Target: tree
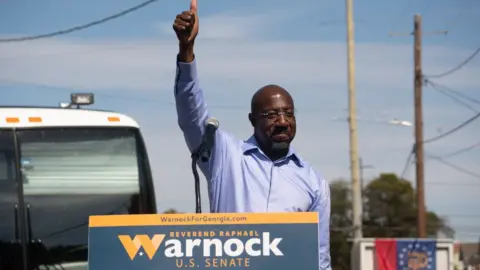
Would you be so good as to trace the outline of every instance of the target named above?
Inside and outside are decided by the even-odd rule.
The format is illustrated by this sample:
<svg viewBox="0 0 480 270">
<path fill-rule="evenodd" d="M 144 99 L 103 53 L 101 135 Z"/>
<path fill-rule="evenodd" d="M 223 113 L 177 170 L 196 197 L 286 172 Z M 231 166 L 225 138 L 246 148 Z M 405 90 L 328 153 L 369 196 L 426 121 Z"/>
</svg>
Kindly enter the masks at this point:
<svg viewBox="0 0 480 270">
<path fill-rule="evenodd" d="M 352 236 L 351 228 L 352 220 L 351 216 L 352 212 L 351 209 L 352 207 L 350 198 L 351 196 L 350 185 L 347 181 L 340 179 L 334 181 L 330 184 L 331 202 L 331 213 L 330 226 L 331 230 L 330 234 L 331 256 L 333 269 L 350 269 L 350 260 L 351 242 L 348 242 L 348 238 Z"/>
<path fill-rule="evenodd" d="M 394 174 L 382 174 L 370 182 L 364 190 L 364 237 L 416 237 L 417 233 L 416 223 L 417 217 L 416 192 L 409 181 L 404 179 L 400 179 Z M 429 236 L 434 237 L 440 232 L 449 232 L 453 230 L 446 224 L 446 221 L 433 212 L 427 210 L 427 232 Z"/>
<path fill-rule="evenodd" d="M 377 178 L 373 179 L 363 190 L 363 233 L 364 237 L 378 238 L 383 237 L 416 237 L 416 194 L 410 182 L 404 179 L 399 179 L 395 174 L 380 174 Z M 350 269 L 351 242 L 347 240 L 353 237 L 352 223 L 351 196 L 350 181 L 339 179 L 334 181 L 330 184 L 331 194 L 331 247 L 332 265 L 334 269 Z M 446 224 L 446 221 L 433 212 L 427 211 L 427 231 L 430 236 L 434 236 L 440 232 L 450 232 L 454 231 Z"/>
</svg>

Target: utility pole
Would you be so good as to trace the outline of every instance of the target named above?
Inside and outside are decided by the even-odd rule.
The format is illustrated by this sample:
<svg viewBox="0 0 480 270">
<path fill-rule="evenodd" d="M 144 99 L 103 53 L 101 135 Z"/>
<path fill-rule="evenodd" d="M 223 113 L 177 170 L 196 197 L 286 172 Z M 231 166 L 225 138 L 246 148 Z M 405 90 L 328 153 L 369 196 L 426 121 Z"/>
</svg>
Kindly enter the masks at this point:
<svg viewBox="0 0 480 270">
<path fill-rule="evenodd" d="M 352 187 L 352 199 L 353 219 L 354 239 L 356 241 L 363 237 L 362 228 L 362 194 L 360 179 L 358 152 L 358 145 L 356 115 L 355 77 L 355 67 L 354 44 L 354 35 L 353 0 L 346 0 L 347 42 L 347 54 L 348 76 L 348 93 L 349 115 L 348 120 L 349 124 L 350 160 L 350 164 Z"/>
<path fill-rule="evenodd" d="M 424 154 L 423 131 L 423 119 L 422 96 L 423 79 L 422 62 L 422 37 L 427 34 L 436 35 L 444 35 L 448 33 L 448 31 L 437 31 L 426 33 L 422 32 L 422 21 L 420 15 L 416 14 L 414 17 L 414 29 L 413 33 L 414 39 L 414 107 L 415 119 L 414 123 L 415 127 L 415 138 L 414 151 L 416 163 L 416 178 L 417 200 L 417 238 L 424 238 L 427 236 L 426 213 L 425 207 L 424 168 Z M 412 32 L 400 34 L 390 33 L 390 36 L 400 35 L 403 36 L 411 36 Z"/>
<path fill-rule="evenodd" d="M 423 79 L 422 64 L 422 21 L 420 15 L 415 15 L 414 20 L 414 102 L 415 124 L 415 148 L 414 148 L 416 160 L 416 178 L 417 200 L 417 238 L 426 238 L 425 189 L 424 191 L 424 155 L 423 132 L 423 119 L 422 96 Z"/>
</svg>

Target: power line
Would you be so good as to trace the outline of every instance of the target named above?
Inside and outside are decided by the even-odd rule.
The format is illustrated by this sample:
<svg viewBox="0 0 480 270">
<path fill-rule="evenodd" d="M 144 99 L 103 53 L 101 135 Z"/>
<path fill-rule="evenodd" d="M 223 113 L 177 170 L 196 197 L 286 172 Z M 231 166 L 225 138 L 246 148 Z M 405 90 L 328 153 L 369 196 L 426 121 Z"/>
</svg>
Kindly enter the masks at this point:
<svg viewBox="0 0 480 270">
<path fill-rule="evenodd" d="M 429 155 L 429 157 L 438 161 L 458 171 L 462 172 L 480 179 L 480 175 L 474 173 L 443 160 L 443 158 L 437 156 Z M 411 167 L 412 163 L 413 165 L 412 158 L 413 157 L 415 152 L 415 148 L 414 146 L 412 150 L 410 153 L 407 158 L 404 168 L 400 176 L 400 179 L 405 179 L 405 176 Z M 447 185 L 453 185 L 458 186 L 456 185 L 469 186 L 479 186 L 480 184 L 480 183 L 476 184 L 477 183 L 463 183 L 441 182 L 428 182 L 428 184 L 443 185 L 443 186 Z M 460 151 L 465 152 L 479 145 L 480 145 L 480 141 L 475 145 L 473 145 L 468 147 L 469 149 L 465 148 L 457 151 L 459 155 Z"/>
<path fill-rule="evenodd" d="M 440 156 L 441 159 L 452 157 L 469 151 L 479 146 L 480 146 L 480 141 L 476 143 L 467 147 L 462 148 L 453 152 Z"/>
<path fill-rule="evenodd" d="M 443 73 L 438 74 L 434 75 L 425 75 L 426 77 L 433 78 L 439 78 L 447 76 L 459 70 L 473 59 L 475 58 L 478 53 L 480 53 L 480 47 L 478 48 L 477 48 L 475 52 L 457 66 Z"/>
<path fill-rule="evenodd" d="M 446 132 L 434 137 L 423 141 L 423 143 L 428 143 L 436 141 L 449 135 L 463 128 L 474 121 L 480 117 L 480 113 L 477 113 L 476 115 L 468 119 L 456 127 Z"/>
<path fill-rule="evenodd" d="M 432 155 L 428 155 L 429 157 L 430 158 L 439 162 L 455 170 L 471 176 L 480 180 L 480 174 L 478 174 L 474 172 L 472 172 L 464 168 L 458 166 L 446 161 L 440 157 Z"/>
<path fill-rule="evenodd" d="M 82 25 L 70 28 L 49 33 L 31 36 L 27 36 L 15 38 L 0 39 L 0 43 L 15 42 L 19 42 L 23 41 L 40 39 L 45 38 L 68 34 L 77 31 L 81 30 L 97 25 L 108 22 L 109 21 L 123 16 L 140 9 L 159 0 L 149 0 L 135 6 L 113 15 Z"/>
<path fill-rule="evenodd" d="M 462 100 L 446 90 L 438 87 L 434 84 L 428 84 L 428 80 L 425 80 L 425 83 L 431 87 L 434 90 L 448 97 L 459 104 L 469 109 L 475 113 L 478 113 L 479 111 L 471 106 L 471 105 Z"/>
<path fill-rule="evenodd" d="M 412 158 L 415 152 L 415 146 L 413 146 L 411 151 L 410 152 L 408 156 L 405 164 L 401 174 L 400 177 L 400 179 L 404 179 L 405 175 L 407 174 L 408 170 L 410 167 L 412 163 Z"/>
<path fill-rule="evenodd" d="M 425 84 L 432 86 L 432 85 L 437 87 L 459 97 L 476 104 L 480 105 L 480 100 L 478 100 L 467 95 L 466 95 L 459 91 L 438 83 L 436 82 L 434 82 L 428 79 L 424 79 Z"/>
</svg>

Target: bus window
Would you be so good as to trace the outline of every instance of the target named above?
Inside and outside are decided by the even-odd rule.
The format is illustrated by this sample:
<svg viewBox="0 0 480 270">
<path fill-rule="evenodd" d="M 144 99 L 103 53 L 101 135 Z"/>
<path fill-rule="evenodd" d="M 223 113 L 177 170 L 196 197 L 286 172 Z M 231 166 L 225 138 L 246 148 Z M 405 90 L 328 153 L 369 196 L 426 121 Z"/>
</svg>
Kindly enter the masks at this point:
<svg viewBox="0 0 480 270">
<path fill-rule="evenodd" d="M 139 137 L 134 129 L 118 128 L 71 128 L 69 129 L 57 129 L 25 130 L 17 132 L 20 145 L 21 167 L 23 178 L 23 190 L 27 212 L 27 223 L 30 228 L 31 247 L 30 258 L 32 266 L 41 269 L 51 269 L 63 265 L 57 269 L 87 269 L 88 217 L 89 215 L 130 214 L 142 213 L 142 208 L 148 207 L 143 204 L 145 177 L 148 173 L 144 171 L 143 160 L 146 158 L 138 148 Z"/>
</svg>

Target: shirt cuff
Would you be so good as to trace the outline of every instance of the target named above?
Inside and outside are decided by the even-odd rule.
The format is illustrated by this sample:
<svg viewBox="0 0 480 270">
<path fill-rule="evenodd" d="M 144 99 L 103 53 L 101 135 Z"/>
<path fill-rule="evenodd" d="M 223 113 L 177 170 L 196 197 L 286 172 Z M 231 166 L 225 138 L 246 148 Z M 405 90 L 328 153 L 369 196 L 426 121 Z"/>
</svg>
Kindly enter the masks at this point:
<svg viewBox="0 0 480 270">
<path fill-rule="evenodd" d="M 189 63 L 182 62 L 178 60 L 178 56 L 177 58 L 177 68 L 178 80 L 184 82 L 190 82 L 196 79 L 197 77 L 196 59 Z"/>
</svg>

